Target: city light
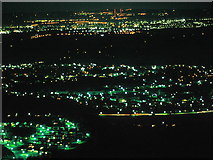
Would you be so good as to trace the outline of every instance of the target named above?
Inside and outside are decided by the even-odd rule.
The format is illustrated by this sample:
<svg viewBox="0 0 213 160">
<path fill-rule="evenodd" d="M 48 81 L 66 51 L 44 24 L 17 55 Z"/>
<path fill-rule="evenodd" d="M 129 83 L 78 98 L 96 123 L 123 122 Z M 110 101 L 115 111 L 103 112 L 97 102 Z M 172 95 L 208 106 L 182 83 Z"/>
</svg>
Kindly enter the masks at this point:
<svg viewBox="0 0 213 160">
<path fill-rule="evenodd" d="M 43 115 L 35 115 L 31 114 L 16 116 L 8 116 L 10 117 L 6 122 L 0 123 L 1 131 L 0 135 L 3 137 L 0 141 L 0 144 L 11 150 L 14 154 L 16 159 L 26 159 L 29 157 L 38 157 L 51 155 L 52 149 L 64 150 L 68 150 L 75 149 L 78 145 L 86 142 L 90 138 L 90 133 L 86 133 L 80 129 L 76 123 L 71 122 L 67 119 L 59 115 L 52 115 L 50 113 Z M 27 122 L 19 121 L 25 119 Z M 42 120 L 45 123 L 38 123 Z M 32 121 L 28 122 L 30 118 Z"/>
</svg>

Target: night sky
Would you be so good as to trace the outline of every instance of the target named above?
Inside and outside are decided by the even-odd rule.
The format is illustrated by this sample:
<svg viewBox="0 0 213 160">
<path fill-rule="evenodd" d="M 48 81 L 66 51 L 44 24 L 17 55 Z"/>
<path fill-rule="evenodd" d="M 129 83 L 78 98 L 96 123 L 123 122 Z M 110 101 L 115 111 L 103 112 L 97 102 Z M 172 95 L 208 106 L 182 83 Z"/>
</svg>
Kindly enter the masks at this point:
<svg viewBox="0 0 213 160">
<path fill-rule="evenodd" d="M 13 2 L 8 3 L 4 2 L 3 5 L 3 13 L 18 12 L 41 12 L 45 11 L 49 12 L 56 11 L 80 11 L 85 10 L 83 11 L 94 10 L 107 9 L 122 8 L 143 9 L 209 9 L 212 7 L 212 3 L 204 2 L 151 2 L 102 2 L 87 2 L 89 3 L 83 2 L 21 2 Z"/>
</svg>

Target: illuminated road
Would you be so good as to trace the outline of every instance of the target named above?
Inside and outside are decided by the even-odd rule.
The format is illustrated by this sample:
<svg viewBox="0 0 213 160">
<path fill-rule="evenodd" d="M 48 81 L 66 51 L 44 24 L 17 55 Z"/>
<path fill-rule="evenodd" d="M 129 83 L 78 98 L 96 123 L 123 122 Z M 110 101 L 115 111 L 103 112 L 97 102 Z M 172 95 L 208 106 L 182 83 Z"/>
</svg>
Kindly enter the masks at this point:
<svg viewBox="0 0 213 160">
<path fill-rule="evenodd" d="M 204 111 L 190 112 L 186 112 L 170 113 L 143 113 L 127 114 L 102 114 L 102 113 L 98 115 L 101 116 L 152 116 L 156 115 L 159 116 L 174 115 L 179 115 L 194 114 L 198 114 L 209 113 L 213 113 L 213 110 L 207 110 L 209 111 Z"/>
</svg>

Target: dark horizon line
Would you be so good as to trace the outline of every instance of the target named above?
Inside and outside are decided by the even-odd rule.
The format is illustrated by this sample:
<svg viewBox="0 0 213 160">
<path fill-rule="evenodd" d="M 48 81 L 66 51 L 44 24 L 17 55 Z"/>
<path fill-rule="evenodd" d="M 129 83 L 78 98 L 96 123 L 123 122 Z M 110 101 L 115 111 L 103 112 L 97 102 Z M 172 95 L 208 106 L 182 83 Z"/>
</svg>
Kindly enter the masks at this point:
<svg viewBox="0 0 213 160">
<path fill-rule="evenodd" d="M 57 13 L 68 12 L 91 12 L 106 11 L 107 9 L 111 11 L 113 11 L 113 9 L 130 9 L 128 8 L 107 8 L 105 9 L 88 10 L 67 10 L 61 11 L 63 10 L 59 11 L 18 11 L 8 12 L 4 12 L 4 10 L 2 10 L 2 14 L 7 14 L 22 13 L 48 13 L 46 12 L 50 13 L 54 13 L 59 12 Z M 175 9 L 175 11 L 184 11 L 191 10 L 189 11 L 195 10 L 206 11 L 210 10 L 208 11 L 212 10 L 208 8 L 190 8 L 186 9 Z M 173 8 L 169 9 L 167 8 L 164 8 L 160 9 L 131 9 L 136 11 L 138 10 L 151 11 L 155 11 L 159 10 L 160 11 L 165 10 L 169 11 L 167 10 L 174 10 Z"/>
<path fill-rule="evenodd" d="M 96 10 L 124 8 L 138 9 L 142 9 L 146 10 L 147 9 L 156 10 L 171 9 L 180 10 L 185 9 L 183 10 L 200 9 L 212 9 L 212 3 L 206 2 L 154 2 L 12 2 L 6 3 L 8 2 L 3 2 L 2 5 L 3 12 L 36 12 L 45 11 L 50 12 L 71 11 L 69 10 L 76 11 L 92 11 Z"/>
</svg>

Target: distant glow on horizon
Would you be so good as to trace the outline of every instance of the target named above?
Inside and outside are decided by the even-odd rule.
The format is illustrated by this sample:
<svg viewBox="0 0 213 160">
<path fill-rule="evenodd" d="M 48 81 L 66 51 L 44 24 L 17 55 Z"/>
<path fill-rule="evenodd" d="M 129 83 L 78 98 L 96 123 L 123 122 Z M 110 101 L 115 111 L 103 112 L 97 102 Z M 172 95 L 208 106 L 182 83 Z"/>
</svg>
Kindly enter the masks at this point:
<svg viewBox="0 0 213 160">
<path fill-rule="evenodd" d="M 168 29 L 195 28 L 208 27 L 213 25 L 213 17 L 203 16 L 199 18 L 191 18 L 173 17 L 169 17 L 172 15 L 174 16 L 175 10 L 170 10 L 169 12 L 161 11 L 156 11 L 152 13 L 142 12 L 136 13 L 129 9 L 124 9 L 117 13 L 115 9 L 110 11 L 101 11 L 91 12 L 87 11 L 75 12 L 68 18 L 50 18 L 48 16 L 38 19 L 36 14 L 33 20 L 25 20 L 21 23 L 15 24 L 13 21 L 13 25 L 4 25 L 0 30 L 0 34 L 10 34 L 15 33 L 19 34 L 32 32 L 36 32 L 35 35 L 31 35 L 30 39 L 35 39 L 40 38 L 56 36 L 69 36 L 78 35 L 87 36 L 99 35 L 103 37 L 107 34 L 125 34 L 129 35 L 142 33 L 145 31 L 160 29 Z M 20 18 L 17 15 L 15 18 L 16 19 Z M 143 43 L 147 43 L 146 39 Z M 150 20 L 149 16 L 153 17 Z M 203 32 L 202 35 L 206 35 Z M 184 34 L 183 37 L 187 37 Z M 175 39 L 175 37 L 172 38 Z"/>
</svg>

